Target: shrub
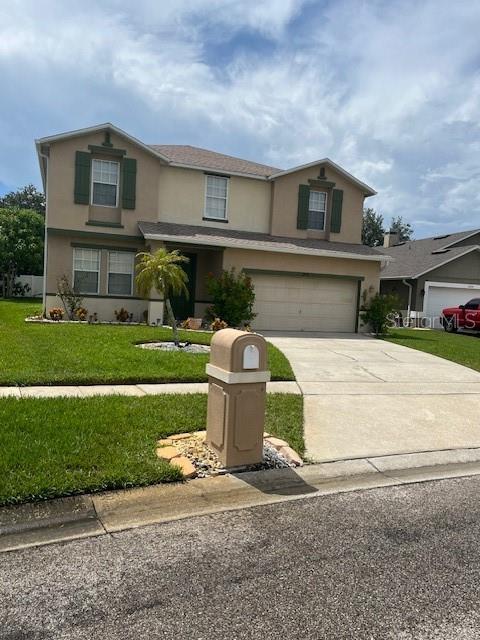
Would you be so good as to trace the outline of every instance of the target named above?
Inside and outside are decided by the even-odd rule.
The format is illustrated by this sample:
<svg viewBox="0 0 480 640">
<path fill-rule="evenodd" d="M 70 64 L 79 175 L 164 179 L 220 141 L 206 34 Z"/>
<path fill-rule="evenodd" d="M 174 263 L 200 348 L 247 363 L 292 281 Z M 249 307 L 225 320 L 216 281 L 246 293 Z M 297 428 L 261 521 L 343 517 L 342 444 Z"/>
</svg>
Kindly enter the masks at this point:
<svg viewBox="0 0 480 640">
<path fill-rule="evenodd" d="M 114 311 L 117 322 L 126 322 L 132 319 L 132 314 L 129 313 L 126 309 L 122 307 L 119 311 Z"/>
<path fill-rule="evenodd" d="M 70 320 L 75 319 L 77 309 L 79 309 L 83 300 L 83 297 L 77 294 L 71 286 L 67 276 L 63 274 L 57 281 L 57 294 L 61 301 Z"/>
<path fill-rule="evenodd" d="M 29 285 L 25 283 L 23 285 L 19 282 L 15 282 L 12 289 L 12 296 L 17 297 L 23 297 L 31 291 L 31 289 Z"/>
<path fill-rule="evenodd" d="M 228 324 L 224 321 L 217 317 L 216 317 L 210 325 L 210 329 L 213 331 L 218 331 L 222 329 L 228 328 Z"/>
<path fill-rule="evenodd" d="M 377 335 L 385 333 L 389 323 L 393 317 L 394 312 L 398 305 L 398 301 L 396 297 L 392 295 L 382 295 L 378 293 L 373 296 L 367 303 L 366 298 L 366 292 L 364 292 L 364 303 L 361 308 L 361 320 L 370 327 L 373 333 Z"/>
<path fill-rule="evenodd" d="M 253 309 L 255 298 L 254 288 L 250 277 L 243 272 L 237 274 L 234 268 L 229 271 L 223 271 L 220 277 L 216 277 L 211 274 L 207 275 L 207 291 L 213 300 L 213 304 L 207 310 L 207 317 L 214 320 L 220 318 L 230 326 L 234 327 L 238 327 L 251 322 L 255 316 Z"/>
<path fill-rule="evenodd" d="M 51 319 L 55 321 L 59 321 L 63 319 L 64 311 L 60 308 L 53 308 L 49 310 L 49 314 L 50 318 Z"/>
<path fill-rule="evenodd" d="M 83 321 L 87 320 L 88 310 L 84 307 L 78 307 L 75 312 L 75 316 L 78 320 Z"/>
</svg>

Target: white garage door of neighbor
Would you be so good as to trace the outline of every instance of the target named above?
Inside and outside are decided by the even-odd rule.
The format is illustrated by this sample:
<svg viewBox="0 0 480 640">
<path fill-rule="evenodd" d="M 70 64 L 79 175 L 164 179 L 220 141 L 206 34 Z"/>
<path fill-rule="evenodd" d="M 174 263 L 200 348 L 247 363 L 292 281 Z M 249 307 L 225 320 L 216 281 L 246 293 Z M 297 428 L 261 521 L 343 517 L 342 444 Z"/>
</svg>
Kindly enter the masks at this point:
<svg viewBox="0 0 480 640">
<path fill-rule="evenodd" d="M 351 332 L 355 330 L 358 285 L 356 280 L 324 277 L 311 277 L 265 274 L 256 274 L 252 276 L 255 289 L 255 311 L 257 315 L 252 325 L 258 330 L 317 331 Z"/>
<path fill-rule="evenodd" d="M 443 309 L 447 307 L 457 306 L 461 304 L 464 304 L 474 297 L 480 297 L 480 286 L 476 285 L 462 284 L 454 285 L 446 283 L 441 284 L 426 282 L 425 287 L 424 316 L 430 319 L 431 325 L 436 328 L 440 327 L 439 319 Z"/>
</svg>

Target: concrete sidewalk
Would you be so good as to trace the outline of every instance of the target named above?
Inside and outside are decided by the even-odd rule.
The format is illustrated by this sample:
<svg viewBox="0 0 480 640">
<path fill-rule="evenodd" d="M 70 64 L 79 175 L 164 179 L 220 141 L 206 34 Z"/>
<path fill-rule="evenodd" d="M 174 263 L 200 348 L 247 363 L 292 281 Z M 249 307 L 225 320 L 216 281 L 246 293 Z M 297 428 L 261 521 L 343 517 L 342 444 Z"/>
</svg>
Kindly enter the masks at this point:
<svg viewBox="0 0 480 640">
<path fill-rule="evenodd" d="M 307 454 L 314 461 L 322 461 L 461 448 L 480 447 L 480 372 L 433 355 L 361 334 L 278 334 L 267 332 L 268 340 L 281 350 L 289 360 L 304 398 L 305 424 L 305 439 Z"/>
<path fill-rule="evenodd" d="M 340 461 L 306 466 L 301 468 L 240 473 L 148 487 L 72 497 L 0 508 L 0 552 L 88 537 L 105 535 L 132 528 L 198 516 L 310 497 L 466 476 L 480 475 L 480 449 L 469 449 Z"/>
<path fill-rule="evenodd" d="M 208 393 L 208 383 L 160 383 L 158 384 L 92 385 L 27 386 L 23 387 L 0 387 L 0 397 L 33 398 L 76 397 L 82 398 L 103 395 L 140 396 L 166 394 Z M 267 383 L 267 393 L 289 393 L 299 395 L 301 394 L 300 388 L 295 381 L 276 381 Z"/>
</svg>

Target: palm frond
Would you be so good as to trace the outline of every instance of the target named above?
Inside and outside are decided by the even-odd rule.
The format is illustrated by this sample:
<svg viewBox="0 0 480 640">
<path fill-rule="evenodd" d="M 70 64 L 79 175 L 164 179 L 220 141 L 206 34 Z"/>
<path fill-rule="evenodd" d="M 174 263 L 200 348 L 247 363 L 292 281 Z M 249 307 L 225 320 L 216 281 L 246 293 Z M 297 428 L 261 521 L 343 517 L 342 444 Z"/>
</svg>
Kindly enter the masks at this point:
<svg viewBox="0 0 480 640">
<path fill-rule="evenodd" d="M 188 276 L 182 268 L 180 264 L 189 262 L 188 258 L 180 254 L 179 250 L 168 251 L 162 247 L 154 253 L 140 252 L 137 256 L 138 263 L 136 267 L 137 272 L 136 281 L 138 290 L 142 297 L 148 297 L 153 288 L 163 297 L 167 297 L 172 294 L 175 295 L 185 294 L 188 298 Z"/>
</svg>

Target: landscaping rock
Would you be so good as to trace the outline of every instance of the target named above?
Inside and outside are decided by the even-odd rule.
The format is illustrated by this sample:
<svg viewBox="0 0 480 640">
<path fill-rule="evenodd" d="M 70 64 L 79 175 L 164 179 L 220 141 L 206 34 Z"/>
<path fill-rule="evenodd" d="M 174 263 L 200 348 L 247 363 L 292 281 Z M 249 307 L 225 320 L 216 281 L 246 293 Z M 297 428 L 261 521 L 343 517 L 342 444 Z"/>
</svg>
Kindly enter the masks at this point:
<svg viewBox="0 0 480 640">
<path fill-rule="evenodd" d="M 282 448 L 283 447 L 287 447 L 289 446 L 287 442 L 281 439 L 274 437 L 270 436 L 266 438 L 266 441 L 278 450 Z"/>
<path fill-rule="evenodd" d="M 289 445 L 283 447 L 279 450 L 279 454 L 283 456 L 289 463 L 295 466 L 303 466 L 303 462 L 297 452 L 293 450 Z"/>
<path fill-rule="evenodd" d="M 178 456 L 171 461 L 171 464 L 180 467 L 181 470 L 185 478 L 192 478 L 196 476 L 197 472 L 195 467 L 191 461 L 187 457 L 183 456 Z"/>
<path fill-rule="evenodd" d="M 180 454 L 177 448 L 173 446 L 163 446 L 156 449 L 156 455 L 160 458 L 170 461 L 171 459 L 176 457 L 180 455 Z"/>
<path fill-rule="evenodd" d="M 182 433 L 173 435 L 159 442 L 168 442 L 168 446 L 157 448 L 157 456 L 167 458 L 165 452 L 169 455 L 175 451 L 177 455 L 169 460 L 171 464 L 184 465 L 183 472 L 186 478 L 214 476 L 227 473 L 227 469 L 223 467 L 215 453 L 210 449 L 205 441 L 207 432 L 203 430 L 190 433 Z M 240 471 L 252 471 L 299 466 L 303 464 L 302 460 L 294 450 L 282 439 L 270 437 L 264 439 L 264 449 L 263 462 L 246 467 Z M 188 466 L 180 461 L 187 461 L 191 464 Z M 281 446 L 276 447 L 269 440 Z"/>
<path fill-rule="evenodd" d="M 161 439 L 157 442 L 157 446 L 161 447 L 173 445 L 172 444 L 173 441 L 169 438 L 165 439 Z"/>
</svg>

